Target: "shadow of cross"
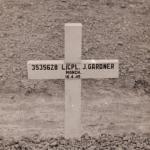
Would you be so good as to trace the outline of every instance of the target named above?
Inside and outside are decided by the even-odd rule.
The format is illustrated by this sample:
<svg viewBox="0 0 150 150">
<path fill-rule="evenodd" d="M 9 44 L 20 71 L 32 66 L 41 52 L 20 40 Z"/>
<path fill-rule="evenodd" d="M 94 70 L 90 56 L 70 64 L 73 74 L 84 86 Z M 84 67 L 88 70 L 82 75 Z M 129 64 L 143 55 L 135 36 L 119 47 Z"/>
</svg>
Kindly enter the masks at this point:
<svg viewBox="0 0 150 150">
<path fill-rule="evenodd" d="M 118 78 L 119 66 L 118 60 L 81 60 L 82 35 L 82 24 L 80 23 L 66 23 L 65 26 L 65 60 L 32 60 L 28 61 L 27 65 L 28 71 L 28 78 L 31 79 L 65 79 L 65 137 L 68 138 L 80 138 L 81 134 L 81 79 L 106 78 Z"/>
</svg>

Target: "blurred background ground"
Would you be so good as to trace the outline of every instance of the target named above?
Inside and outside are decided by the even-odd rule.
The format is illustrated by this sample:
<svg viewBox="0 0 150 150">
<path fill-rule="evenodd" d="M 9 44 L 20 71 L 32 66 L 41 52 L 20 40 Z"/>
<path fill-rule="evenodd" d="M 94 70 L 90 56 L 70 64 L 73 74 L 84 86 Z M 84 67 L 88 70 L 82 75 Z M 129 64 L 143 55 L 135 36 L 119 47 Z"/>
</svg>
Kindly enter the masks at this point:
<svg viewBox="0 0 150 150">
<path fill-rule="evenodd" d="M 95 135 L 102 132 L 116 133 L 129 132 L 133 131 L 138 132 L 150 132 L 150 113 L 149 109 L 150 105 L 150 18 L 150 0 L 57 0 L 0 0 L 0 134 L 7 136 L 19 136 L 33 134 L 42 134 L 50 136 L 54 136 L 63 134 L 64 126 L 64 82 L 60 80 L 53 80 L 32 81 L 27 79 L 27 68 L 26 64 L 28 60 L 64 59 L 64 23 L 73 22 L 79 22 L 83 24 L 83 36 L 82 59 L 119 59 L 120 63 L 120 75 L 119 79 L 83 80 L 82 83 L 82 119 L 83 131 Z"/>
</svg>

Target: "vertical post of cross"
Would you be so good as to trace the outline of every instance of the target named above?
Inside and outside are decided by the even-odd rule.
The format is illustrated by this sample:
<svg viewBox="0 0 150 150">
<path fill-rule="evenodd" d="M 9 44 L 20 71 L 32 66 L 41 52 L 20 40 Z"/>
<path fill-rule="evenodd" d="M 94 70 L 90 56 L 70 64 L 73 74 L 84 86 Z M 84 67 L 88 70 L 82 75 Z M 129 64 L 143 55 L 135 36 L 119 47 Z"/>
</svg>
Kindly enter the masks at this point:
<svg viewBox="0 0 150 150">
<path fill-rule="evenodd" d="M 79 138 L 81 134 L 81 79 L 65 79 L 65 137 L 68 138 Z M 69 23 L 65 24 L 65 61 L 66 65 L 68 62 L 69 64 L 74 63 L 81 63 L 81 56 L 82 38 L 82 24 L 78 23 Z"/>
</svg>

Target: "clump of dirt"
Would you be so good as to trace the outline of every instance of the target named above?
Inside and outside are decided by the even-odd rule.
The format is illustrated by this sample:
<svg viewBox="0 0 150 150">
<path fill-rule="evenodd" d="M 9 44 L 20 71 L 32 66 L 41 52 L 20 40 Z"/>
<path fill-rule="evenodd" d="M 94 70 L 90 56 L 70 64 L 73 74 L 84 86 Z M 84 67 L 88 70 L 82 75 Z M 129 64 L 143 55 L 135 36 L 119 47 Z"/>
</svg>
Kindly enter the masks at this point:
<svg viewBox="0 0 150 150">
<path fill-rule="evenodd" d="M 143 149 L 147 150 L 150 149 L 150 135 L 137 135 L 134 133 L 130 133 L 132 134 L 116 135 L 102 134 L 97 137 L 92 137 L 87 134 L 82 135 L 80 139 L 65 139 L 64 137 L 50 138 L 42 139 L 44 138 L 39 138 L 38 136 L 29 138 L 25 137 L 22 138 L 18 140 L 13 140 L 15 139 L 10 140 L 6 140 L 2 138 L 0 140 L 0 148 L 4 150 L 9 150 L 7 149 L 16 150 L 24 149 L 27 150 L 57 150 L 55 149 L 62 150 L 68 150 L 72 149 L 81 150 L 86 150 L 105 149 L 113 149 L 117 150 L 132 149 L 132 150 Z"/>
</svg>

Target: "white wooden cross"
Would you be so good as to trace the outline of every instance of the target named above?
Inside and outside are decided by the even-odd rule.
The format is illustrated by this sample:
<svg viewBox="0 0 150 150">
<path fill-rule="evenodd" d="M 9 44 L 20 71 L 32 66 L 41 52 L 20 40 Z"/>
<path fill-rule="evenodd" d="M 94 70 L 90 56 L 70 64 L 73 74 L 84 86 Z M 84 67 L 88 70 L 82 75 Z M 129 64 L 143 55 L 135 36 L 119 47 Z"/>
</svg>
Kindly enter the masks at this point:
<svg viewBox="0 0 150 150">
<path fill-rule="evenodd" d="M 68 23 L 66 24 L 65 25 L 65 60 L 32 60 L 28 61 L 27 65 L 28 71 L 28 78 L 31 79 L 65 79 L 65 137 L 68 138 L 79 138 L 81 135 L 81 79 L 94 78 L 118 78 L 119 74 L 118 72 L 119 65 L 118 60 L 81 60 L 82 35 L 82 24 L 78 23 Z"/>
</svg>

